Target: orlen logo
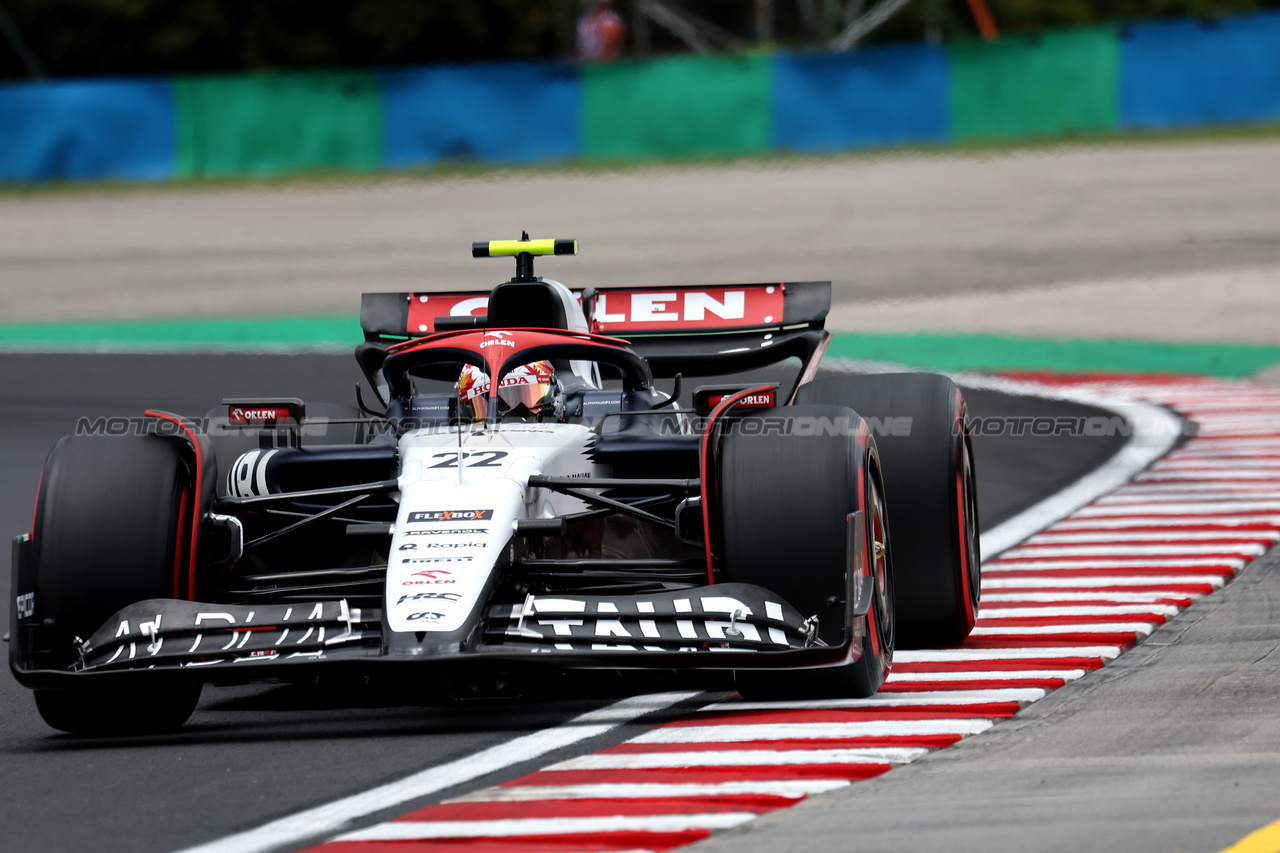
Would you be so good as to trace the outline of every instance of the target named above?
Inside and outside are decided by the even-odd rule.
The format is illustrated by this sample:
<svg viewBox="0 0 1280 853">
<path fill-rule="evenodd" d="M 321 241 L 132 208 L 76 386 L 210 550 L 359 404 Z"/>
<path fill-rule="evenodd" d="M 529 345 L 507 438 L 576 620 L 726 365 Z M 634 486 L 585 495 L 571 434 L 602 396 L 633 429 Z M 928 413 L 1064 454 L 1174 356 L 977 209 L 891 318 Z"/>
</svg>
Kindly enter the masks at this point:
<svg viewBox="0 0 1280 853">
<path fill-rule="evenodd" d="M 749 395 L 744 397 L 735 404 L 736 407 L 753 408 L 773 408 L 776 404 L 776 399 L 773 391 Z M 733 394 L 724 392 L 723 394 L 714 394 L 708 397 L 708 404 L 713 409 Z"/>
<path fill-rule="evenodd" d="M 448 576 L 452 574 L 449 570 L 423 570 L 412 573 L 412 577 L 423 579 L 402 581 L 402 586 L 422 585 L 455 584 L 455 580 L 440 576 Z"/>
<path fill-rule="evenodd" d="M 470 521 L 491 520 L 493 515 L 493 509 L 481 509 L 477 510 L 449 510 L 418 512 L 409 513 L 408 523 L 415 523 L 461 521 Z"/>
<path fill-rule="evenodd" d="M 652 328 L 730 328 L 775 325 L 783 322 L 785 307 L 784 284 L 734 287 L 715 287 L 675 289 L 670 291 L 613 289 L 601 290 L 595 298 L 591 320 L 594 330 L 642 330 Z"/>
<path fill-rule="evenodd" d="M 486 333 L 483 340 L 480 345 L 481 349 L 495 345 L 516 348 L 515 342 L 506 338 L 511 337 L 512 333 L 504 331 L 495 331 Z"/>
<path fill-rule="evenodd" d="M 231 423 L 244 423 L 288 420 L 292 416 L 290 410 L 282 407 L 260 408 L 231 407 L 229 411 L 229 419 Z"/>
</svg>

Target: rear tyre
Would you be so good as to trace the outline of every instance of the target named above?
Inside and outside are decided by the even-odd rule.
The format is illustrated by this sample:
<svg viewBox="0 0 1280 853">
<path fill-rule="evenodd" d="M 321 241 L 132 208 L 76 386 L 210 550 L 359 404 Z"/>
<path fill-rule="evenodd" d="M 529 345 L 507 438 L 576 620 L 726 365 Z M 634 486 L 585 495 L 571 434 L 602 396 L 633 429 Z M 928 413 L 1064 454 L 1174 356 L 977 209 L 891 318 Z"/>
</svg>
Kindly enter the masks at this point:
<svg viewBox="0 0 1280 853">
<path fill-rule="evenodd" d="M 152 436 L 76 436 L 62 439 L 48 457 L 38 498 L 34 532 L 35 598 L 42 621 L 41 645 L 48 650 L 48 665 L 67 668 L 75 661 L 74 638 L 87 638 L 118 610 L 144 599 L 179 597 L 194 511 L 191 478 L 178 446 Z M 162 731 L 181 725 L 195 708 L 200 685 L 172 683 L 140 691 L 83 684 L 66 690 L 36 691 L 37 708 L 48 724 L 63 731 L 100 734 Z"/>
<path fill-rule="evenodd" d="M 957 645 L 965 640 L 974 626 L 979 603 L 981 562 L 975 464 L 967 412 L 962 393 L 948 377 L 932 374 L 879 374 L 823 378 L 802 386 L 796 396 L 797 403 L 820 403 L 850 406 L 871 424 L 883 466 L 886 497 L 894 509 L 890 517 L 890 535 L 896 547 L 894 558 L 900 648 L 922 648 Z"/>
<path fill-rule="evenodd" d="M 803 614 L 819 616 L 819 638 L 831 646 L 845 643 L 843 600 L 849 585 L 844 575 L 849 562 L 847 516 L 862 509 L 869 556 L 866 567 L 876 577 L 871 611 L 854 624 L 862 651 L 857 661 L 836 667 L 797 671 L 740 670 L 734 673 L 738 691 L 747 698 L 829 697 L 866 697 L 878 691 L 890 669 L 894 645 L 894 591 L 886 515 L 874 442 L 864 452 L 855 435 L 861 419 L 845 407 L 807 406 L 774 410 L 767 416 L 811 416 L 853 426 L 839 434 L 785 435 L 746 428 L 735 429 L 724 440 L 719 468 L 725 580 L 758 585 L 777 593 Z"/>
</svg>

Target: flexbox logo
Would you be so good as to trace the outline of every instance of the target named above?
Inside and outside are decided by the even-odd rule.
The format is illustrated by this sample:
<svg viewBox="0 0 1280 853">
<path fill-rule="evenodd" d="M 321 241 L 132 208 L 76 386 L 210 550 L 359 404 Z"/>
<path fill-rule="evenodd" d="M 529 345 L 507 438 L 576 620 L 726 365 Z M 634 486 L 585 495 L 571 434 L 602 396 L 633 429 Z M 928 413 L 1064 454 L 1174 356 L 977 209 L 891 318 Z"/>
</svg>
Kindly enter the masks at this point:
<svg viewBox="0 0 1280 853">
<path fill-rule="evenodd" d="M 447 510 L 420 512 L 412 512 L 409 516 L 409 523 L 492 520 L 493 509 L 468 509 L 466 510 Z"/>
</svg>

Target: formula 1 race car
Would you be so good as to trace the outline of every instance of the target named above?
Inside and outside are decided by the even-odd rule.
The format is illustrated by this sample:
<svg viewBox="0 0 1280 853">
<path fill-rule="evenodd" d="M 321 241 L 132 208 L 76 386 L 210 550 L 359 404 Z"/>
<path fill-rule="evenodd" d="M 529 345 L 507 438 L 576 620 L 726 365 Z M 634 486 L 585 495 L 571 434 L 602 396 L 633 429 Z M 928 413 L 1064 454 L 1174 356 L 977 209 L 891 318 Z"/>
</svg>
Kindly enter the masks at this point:
<svg viewBox="0 0 1280 853">
<path fill-rule="evenodd" d="M 732 670 L 740 693 L 747 697 L 866 696 L 879 690 L 898 648 L 958 644 L 975 625 L 980 571 L 974 459 L 964 398 L 948 377 L 914 373 L 815 377 L 828 343 L 829 282 L 572 290 L 533 273 L 534 256 L 577 254 L 575 240 L 529 240 L 475 243 L 474 256 L 515 258 L 516 276 L 486 292 L 365 294 L 356 357 L 379 401 L 355 408 L 283 399 L 228 399 L 201 420 L 151 410 L 130 435 L 76 435 L 57 442 L 43 470 L 31 531 L 14 542 L 10 666 L 53 728 L 82 733 L 153 732 L 179 727 L 191 715 L 204 682 L 304 681 L 329 672 L 421 680 L 429 674 L 531 669 Z M 682 405 L 682 380 L 767 370 L 789 380 L 705 384 Z M 655 388 L 655 378 L 673 380 L 669 394 Z"/>
</svg>

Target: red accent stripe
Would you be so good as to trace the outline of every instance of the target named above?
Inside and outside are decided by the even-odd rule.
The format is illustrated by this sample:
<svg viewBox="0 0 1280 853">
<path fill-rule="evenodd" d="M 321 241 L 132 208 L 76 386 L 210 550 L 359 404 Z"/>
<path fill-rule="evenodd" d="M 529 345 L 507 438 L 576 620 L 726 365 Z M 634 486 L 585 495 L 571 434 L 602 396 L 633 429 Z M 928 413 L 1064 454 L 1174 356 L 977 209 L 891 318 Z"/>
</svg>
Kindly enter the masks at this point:
<svg viewBox="0 0 1280 853">
<path fill-rule="evenodd" d="M 722 795 L 716 796 L 598 799 L 551 799 L 545 800 L 442 803 L 411 812 L 395 821 L 490 820 L 523 818 L 625 816 L 738 812 L 764 813 L 797 804 L 798 798 L 764 795 Z"/>
<path fill-rule="evenodd" d="M 901 710 L 891 705 L 878 708 L 815 709 L 748 710 L 707 713 L 699 713 L 665 724 L 659 728 L 679 728 L 720 725 L 783 723 L 856 722 L 863 721 L 908 721 L 954 719 L 985 719 L 994 715 L 973 711 L 965 706 L 958 706 L 952 709 L 932 711 L 912 710 Z M 998 714 L 997 716 L 1012 716 L 1012 714 Z"/>
<path fill-rule="evenodd" d="M 712 556 L 710 528 L 710 512 L 711 506 L 708 495 L 709 445 L 715 421 L 742 398 L 766 391 L 773 392 L 773 386 L 765 385 L 739 392 L 725 399 L 711 412 L 705 425 L 700 447 L 701 455 L 700 463 L 701 489 L 700 494 L 701 498 L 708 583 L 715 584 Z"/>
<path fill-rule="evenodd" d="M 169 414 L 147 410 L 144 414 L 148 417 L 153 417 L 173 423 L 183 430 L 189 437 L 195 458 L 194 508 L 191 533 L 190 558 L 188 569 L 188 596 L 194 600 L 199 524 L 201 512 L 201 506 L 203 466 L 202 452 L 194 431 L 178 417 Z"/>
<path fill-rule="evenodd" d="M 593 853 L 600 851 L 642 850 L 663 851 L 697 842 L 708 837 L 711 833 L 703 828 L 676 832 L 654 832 L 632 831 L 553 835 L 435 839 L 408 841 L 333 842 L 312 848 L 305 853 L 453 853 L 549 853 Z"/>
<path fill-rule="evenodd" d="M 610 784 L 716 784 L 747 780 L 832 779 L 865 779 L 872 778 L 890 770 L 892 765 L 885 763 L 860 763 L 854 764 L 776 765 L 675 768 L 641 768 L 631 769 L 540 771 L 504 784 L 499 787 Z M 732 748 L 732 744 L 721 744 L 722 748 Z"/>
<path fill-rule="evenodd" d="M 184 535 L 186 510 L 189 493 L 189 487 L 184 483 L 181 494 L 179 512 L 178 528 L 175 537 L 175 549 L 173 565 L 173 599 L 180 599 L 180 590 L 182 547 Z"/>
<path fill-rule="evenodd" d="M 952 745 L 962 738 L 958 733 L 929 735 L 873 736 L 841 738 L 805 738 L 770 740 L 741 741 L 732 743 L 732 750 L 754 750 L 781 751 L 846 748 L 908 747 L 940 748 Z M 601 754 L 634 754 L 672 752 L 692 752 L 723 751 L 727 746 L 721 742 L 705 743 L 654 744 L 644 743 L 623 743 L 601 750 Z"/>
<path fill-rule="evenodd" d="M 31 540 L 35 540 L 35 526 L 37 514 L 40 491 L 42 484 L 45 471 L 45 464 L 42 467 L 38 482 L 37 489 L 36 498 L 33 504 L 31 527 L 29 536 Z"/>
</svg>

